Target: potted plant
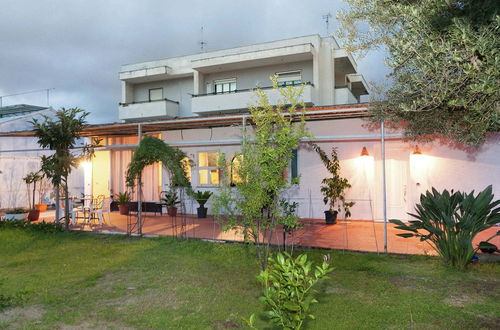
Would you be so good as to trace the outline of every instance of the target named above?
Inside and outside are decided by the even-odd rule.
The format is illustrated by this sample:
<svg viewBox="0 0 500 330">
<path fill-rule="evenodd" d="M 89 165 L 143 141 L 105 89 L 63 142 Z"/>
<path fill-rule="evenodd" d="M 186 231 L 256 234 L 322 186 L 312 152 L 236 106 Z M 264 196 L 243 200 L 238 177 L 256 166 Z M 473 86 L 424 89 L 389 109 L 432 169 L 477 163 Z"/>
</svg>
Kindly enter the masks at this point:
<svg viewBox="0 0 500 330">
<path fill-rule="evenodd" d="M 332 177 L 323 178 L 322 185 L 320 189 L 324 197 L 323 200 L 325 204 L 329 206 L 329 209 L 323 213 L 325 213 L 325 220 L 327 224 L 335 224 L 339 211 L 340 213 L 343 209 L 345 213 L 345 219 L 351 216 L 350 208 L 356 203 L 352 202 L 346 202 L 345 197 L 345 190 L 351 187 L 351 185 L 346 178 L 342 178 L 340 175 L 340 163 L 338 158 L 337 149 L 333 146 L 331 153 L 331 160 L 319 146 L 313 145 L 314 150 L 318 153 L 323 163 Z"/>
<path fill-rule="evenodd" d="M 35 201 L 36 185 L 38 181 L 42 180 L 42 175 L 38 172 L 29 172 L 23 179 L 27 185 L 28 191 L 29 206 L 30 208 L 28 216 L 28 221 L 35 221 L 39 219 L 40 211 L 40 210 L 35 208 Z M 30 186 L 33 185 L 31 193 L 31 200 L 30 197 Z"/>
<path fill-rule="evenodd" d="M 118 203 L 119 213 L 122 215 L 128 215 L 129 213 L 129 204 L 131 200 L 130 193 L 128 192 L 124 192 L 117 194 L 115 198 L 116 198 L 116 202 Z"/>
<path fill-rule="evenodd" d="M 179 201 L 176 191 L 171 191 L 166 193 L 165 192 L 165 197 L 161 199 L 167 207 L 167 213 L 168 215 L 173 217 L 177 215 L 177 209 L 176 205 L 180 203 L 180 199 Z"/>
<path fill-rule="evenodd" d="M 29 212 L 30 211 L 23 208 L 16 208 L 12 209 L 9 209 L 5 210 L 5 219 L 8 220 L 15 220 L 13 221 L 25 220 L 27 217 Z"/>
<path fill-rule="evenodd" d="M 197 214 L 198 218 L 206 218 L 207 216 L 207 210 L 208 210 L 205 206 L 205 205 L 208 200 L 213 194 L 212 192 L 208 191 L 197 191 L 193 193 L 193 195 L 194 199 L 198 202 L 199 206 L 197 209 Z"/>
<path fill-rule="evenodd" d="M 50 186 L 49 180 L 45 179 L 45 178 L 43 174 L 42 173 L 38 186 L 38 204 L 35 204 L 34 208 L 40 211 L 40 212 L 44 212 L 47 210 L 48 204 L 44 202 L 46 198 L 47 191 L 49 190 Z"/>
</svg>

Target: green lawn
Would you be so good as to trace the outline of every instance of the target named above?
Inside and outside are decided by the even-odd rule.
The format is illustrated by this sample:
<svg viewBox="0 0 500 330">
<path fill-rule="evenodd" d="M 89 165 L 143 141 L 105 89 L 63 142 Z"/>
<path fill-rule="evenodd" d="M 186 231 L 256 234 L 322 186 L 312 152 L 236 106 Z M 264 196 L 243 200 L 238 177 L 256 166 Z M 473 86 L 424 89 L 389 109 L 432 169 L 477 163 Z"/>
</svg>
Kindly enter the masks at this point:
<svg viewBox="0 0 500 330">
<path fill-rule="evenodd" d="M 0 234 L 0 295 L 16 306 L 5 308 L 0 313 L 0 328 L 120 328 L 220 329 L 240 327 L 240 317 L 263 311 L 258 298 L 261 291 L 255 277 L 258 267 L 251 247 L 168 238 L 144 239 L 71 233 L 44 234 L 14 229 L 1 229 Z M 467 272 L 458 272 L 442 266 L 437 258 L 421 256 L 381 256 L 374 254 L 346 253 L 335 251 L 331 253 L 335 269 L 330 279 L 320 285 L 319 303 L 312 308 L 318 319 L 305 324 L 307 329 L 426 328 L 497 328 L 500 323 L 500 276 L 500 265 L 487 264 L 475 267 Z M 310 250 L 313 259 L 320 260 L 325 251 Z M 265 323 L 259 319 L 258 328 L 265 328 Z"/>
</svg>

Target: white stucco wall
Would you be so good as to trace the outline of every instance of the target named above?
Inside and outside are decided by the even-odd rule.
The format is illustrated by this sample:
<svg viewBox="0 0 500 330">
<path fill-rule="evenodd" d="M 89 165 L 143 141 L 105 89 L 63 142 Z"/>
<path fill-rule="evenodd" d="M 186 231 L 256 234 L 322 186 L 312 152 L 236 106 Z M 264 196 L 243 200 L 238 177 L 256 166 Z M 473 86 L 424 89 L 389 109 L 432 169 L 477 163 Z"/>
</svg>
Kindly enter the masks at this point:
<svg viewBox="0 0 500 330">
<path fill-rule="evenodd" d="M 412 212 L 420 194 L 433 186 L 439 189 L 452 189 L 466 191 L 481 190 L 492 183 L 496 197 L 500 197 L 500 135 L 490 139 L 480 150 L 473 154 L 441 145 L 437 142 L 420 146 L 422 153 L 421 158 L 412 156 L 415 145 L 393 138 L 386 141 L 386 157 L 388 212 L 389 218 L 409 219 L 405 212 Z M 337 147 L 341 163 L 342 175 L 350 180 L 352 187 L 347 193 L 347 199 L 357 202 L 352 209 L 352 219 L 379 220 L 383 219 L 382 198 L 382 168 L 381 147 L 378 131 L 370 131 L 363 127 L 364 121 L 360 119 L 342 119 L 338 120 L 317 121 L 308 123 L 308 128 L 320 140 L 316 141 L 329 154 L 332 147 Z M 284 194 L 291 200 L 299 202 L 298 212 L 301 217 L 322 218 L 325 208 L 319 188 L 322 180 L 328 174 L 316 153 L 303 142 L 298 153 L 298 170 L 301 177 L 301 185 Z M 220 151 L 226 153 L 228 159 L 241 149 L 236 141 L 241 138 L 239 126 L 228 128 L 198 129 L 164 132 L 163 137 L 167 143 L 178 146 L 183 150 L 196 162 L 198 151 Z M 216 188 L 204 188 L 198 184 L 199 180 L 196 168 L 192 168 L 193 189 L 211 190 L 216 192 Z M 367 148 L 370 156 L 364 157 L 359 156 L 363 147 Z M 188 207 L 188 212 L 195 212 L 196 202 L 192 202 Z M 224 141 L 228 143 L 212 143 L 209 141 Z M 209 211 L 212 204 L 208 203 Z"/>
<path fill-rule="evenodd" d="M 27 188 L 23 178 L 26 174 L 40 169 L 40 157 L 43 155 L 49 155 L 51 151 L 31 151 L 34 149 L 39 149 L 36 138 L 28 137 L 0 137 L 0 178 L 0 208 L 28 207 Z M 42 119 L 42 115 L 52 116 L 54 113 L 52 109 L 40 111 L 29 115 L 14 118 L 0 122 L 0 132 L 31 129 L 32 126 L 27 122 L 33 118 Z M 83 192 L 83 182 L 84 178 L 82 169 L 78 168 L 74 170 L 69 179 L 70 194 L 74 195 Z M 48 191 L 46 196 L 50 196 L 50 191 Z"/>
</svg>

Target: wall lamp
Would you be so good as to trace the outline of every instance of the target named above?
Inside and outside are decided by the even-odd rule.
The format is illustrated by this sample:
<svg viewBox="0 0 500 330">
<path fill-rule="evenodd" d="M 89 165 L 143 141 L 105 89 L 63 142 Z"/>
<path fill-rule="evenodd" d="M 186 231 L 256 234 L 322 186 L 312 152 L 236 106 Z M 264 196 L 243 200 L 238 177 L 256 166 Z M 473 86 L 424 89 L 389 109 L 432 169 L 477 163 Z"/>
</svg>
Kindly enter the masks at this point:
<svg viewBox="0 0 500 330">
<path fill-rule="evenodd" d="M 369 156 L 369 154 L 366 147 L 364 146 L 362 149 L 360 156 Z"/>
</svg>

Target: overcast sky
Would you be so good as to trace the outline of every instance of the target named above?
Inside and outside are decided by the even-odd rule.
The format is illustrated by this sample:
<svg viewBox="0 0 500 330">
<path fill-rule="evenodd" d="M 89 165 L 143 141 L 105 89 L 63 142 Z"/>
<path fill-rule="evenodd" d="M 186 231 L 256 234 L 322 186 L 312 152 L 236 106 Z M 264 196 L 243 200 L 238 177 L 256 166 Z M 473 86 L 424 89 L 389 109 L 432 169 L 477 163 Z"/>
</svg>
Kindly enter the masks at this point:
<svg viewBox="0 0 500 330">
<path fill-rule="evenodd" d="M 199 52 L 200 28 L 204 26 L 204 39 L 207 43 L 207 51 L 318 33 L 326 36 L 326 26 L 321 16 L 331 11 L 330 32 L 336 30 L 335 12 L 344 5 L 341 1 L 305 0 L 275 0 L 229 1 L 207 0 L 197 1 L 139 0 L 0 0 L 0 96 L 21 92 L 47 88 L 53 88 L 50 93 L 50 105 L 55 108 L 76 106 L 91 112 L 89 122 L 96 123 L 118 121 L 117 112 L 121 86 L 118 77 L 119 65 Z M 358 69 L 368 81 L 382 81 L 387 73 L 381 53 L 372 53 L 358 61 Z M 44 91 L 16 97 L 3 97 L 3 105 L 23 103 L 46 105 L 46 97 Z"/>
</svg>

